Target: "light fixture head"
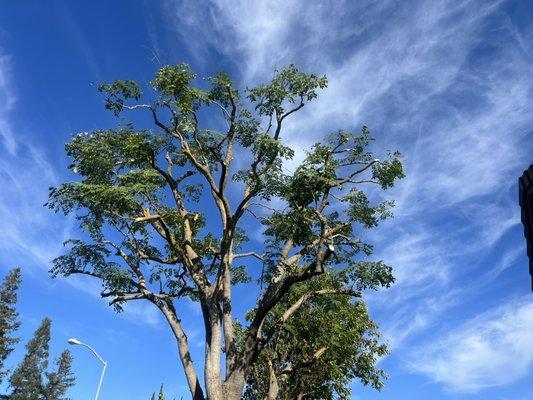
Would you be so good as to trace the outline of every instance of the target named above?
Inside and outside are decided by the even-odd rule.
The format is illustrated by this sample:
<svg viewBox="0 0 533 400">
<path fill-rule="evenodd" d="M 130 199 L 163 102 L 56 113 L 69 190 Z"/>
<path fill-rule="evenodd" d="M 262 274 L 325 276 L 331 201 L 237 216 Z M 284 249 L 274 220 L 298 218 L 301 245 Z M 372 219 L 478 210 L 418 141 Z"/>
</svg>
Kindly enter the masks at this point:
<svg viewBox="0 0 533 400">
<path fill-rule="evenodd" d="M 71 345 L 79 345 L 83 343 L 77 339 L 73 338 L 69 338 L 71 339 L 68 339 L 68 343 Z"/>
</svg>

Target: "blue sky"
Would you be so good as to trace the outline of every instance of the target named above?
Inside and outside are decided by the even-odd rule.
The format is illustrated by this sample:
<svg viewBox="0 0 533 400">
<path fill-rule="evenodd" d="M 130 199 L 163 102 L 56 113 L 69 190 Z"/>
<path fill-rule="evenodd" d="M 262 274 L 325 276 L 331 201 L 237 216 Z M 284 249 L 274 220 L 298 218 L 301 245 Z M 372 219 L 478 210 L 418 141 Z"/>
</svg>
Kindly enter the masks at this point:
<svg viewBox="0 0 533 400">
<path fill-rule="evenodd" d="M 389 195 L 397 200 L 396 217 L 368 235 L 376 249 L 375 257 L 395 267 L 397 283 L 392 289 L 367 296 L 372 311 L 393 351 L 381 364 L 391 376 L 381 394 L 354 384 L 354 399 L 440 399 L 533 400 L 533 304 L 517 195 L 517 178 L 533 160 L 533 9 L 528 1 L 290 1 L 120 1 L 106 2 L 28 1 L 2 2 L 0 14 L 0 277 L 17 264 L 23 267 L 24 281 L 20 296 L 21 333 L 26 341 L 45 315 L 53 319 L 53 348 L 57 355 L 72 335 L 91 343 L 110 362 L 101 399 L 145 399 L 164 382 L 170 395 L 188 397 L 174 342 L 159 315 L 147 305 L 133 304 L 117 317 L 98 296 L 98 284 L 87 280 L 52 280 L 47 272 L 50 260 L 61 252 L 63 240 L 78 233 L 74 222 L 43 209 L 48 187 L 70 179 L 62 146 L 72 134 L 118 124 L 104 106 L 95 84 L 123 77 L 147 82 L 157 68 L 156 53 L 161 63 L 189 62 L 202 77 L 226 69 L 241 88 L 270 78 L 273 69 L 294 62 L 308 70 L 328 74 L 330 85 L 321 97 L 291 122 L 287 141 L 302 149 L 330 130 L 368 125 L 382 146 L 403 152 L 407 176 Z M 78 384 L 70 393 L 74 399 L 91 397 L 101 368 L 89 353 L 78 347 L 74 351 Z M 181 304 L 187 315 L 184 319 L 197 359 L 202 347 L 198 308 L 191 304 Z M 17 350 L 10 361 L 15 364 L 23 354 Z M 240 290 L 243 304 L 251 300 Z"/>
</svg>

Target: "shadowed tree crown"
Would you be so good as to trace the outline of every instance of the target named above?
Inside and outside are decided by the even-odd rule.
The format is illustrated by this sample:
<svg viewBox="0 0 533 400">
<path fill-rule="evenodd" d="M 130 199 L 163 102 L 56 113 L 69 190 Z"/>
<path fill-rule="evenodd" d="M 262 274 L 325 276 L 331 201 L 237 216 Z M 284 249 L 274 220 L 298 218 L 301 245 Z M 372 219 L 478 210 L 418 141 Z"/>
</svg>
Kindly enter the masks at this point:
<svg viewBox="0 0 533 400">
<path fill-rule="evenodd" d="M 333 130 L 305 151 L 289 147 L 283 133 L 290 118 L 318 96 L 327 85 L 327 77 L 301 72 L 294 64 L 276 73 L 270 82 L 240 91 L 224 72 L 199 83 L 187 64 L 162 67 L 155 75 L 148 95 L 143 97 L 141 85 L 129 80 L 121 80 L 99 86 L 106 97 L 106 107 L 118 116 L 126 116 L 125 112 L 144 112 L 152 121 L 152 129 L 139 129 L 128 123 L 116 129 L 103 129 L 77 135 L 65 146 L 72 161 L 70 168 L 80 179 L 50 189 L 49 208 L 66 213 L 74 212 L 87 236 L 83 239 L 70 239 L 68 252 L 54 260 L 53 275 L 85 274 L 101 280 L 103 288 L 102 293 L 118 311 L 126 301 L 149 301 L 163 313 L 177 341 L 180 357 L 193 399 L 240 399 L 247 379 L 263 350 L 282 337 L 275 334 L 314 295 L 305 295 L 302 301 L 291 296 L 298 284 L 319 276 L 331 276 L 342 271 L 343 279 L 324 279 L 324 294 L 359 298 L 363 290 L 391 284 L 390 268 L 380 263 L 363 261 L 360 252 L 369 256 L 373 248 L 362 240 L 362 232 L 390 216 L 391 200 L 380 200 L 380 189 L 388 189 L 404 174 L 398 153 L 389 153 L 378 160 L 369 150 L 372 139 L 366 126 L 357 131 Z M 180 319 L 179 299 L 187 296 L 201 304 L 205 332 L 204 387 L 200 383 Z M 231 288 L 237 284 L 248 284 L 257 289 L 257 305 L 251 312 L 246 326 L 236 324 Z M 246 233 L 263 229 L 265 244 L 248 240 Z M 295 156 L 296 149 L 302 160 L 291 173 L 283 164 Z M 293 141 L 307 142 L 310 134 L 293 128 Z M 272 322 L 280 309 L 287 306 L 280 321 Z M 290 298 L 297 302 L 292 305 L 283 302 Z"/>
</svg>

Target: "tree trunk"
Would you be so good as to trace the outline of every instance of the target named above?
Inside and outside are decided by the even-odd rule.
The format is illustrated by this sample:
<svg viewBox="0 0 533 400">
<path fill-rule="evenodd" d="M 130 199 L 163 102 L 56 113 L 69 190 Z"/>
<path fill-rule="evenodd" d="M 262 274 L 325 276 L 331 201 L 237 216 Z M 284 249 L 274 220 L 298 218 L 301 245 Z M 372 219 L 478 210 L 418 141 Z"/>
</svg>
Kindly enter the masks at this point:
<svg viewBox="0 0 533 400">
<path fill-rule="evenodd" d="M 210 400 L 225 400 L 221 376 L 221 363 L 222 341 L 221 337 L 222 333 L 221 314 L 218 306 L 215 301 L 211 301 L 203 307 L 204 321 L 206 331 L 205 354 L 205 359 L 204 374 L 207 397 Z"/>
</svg>

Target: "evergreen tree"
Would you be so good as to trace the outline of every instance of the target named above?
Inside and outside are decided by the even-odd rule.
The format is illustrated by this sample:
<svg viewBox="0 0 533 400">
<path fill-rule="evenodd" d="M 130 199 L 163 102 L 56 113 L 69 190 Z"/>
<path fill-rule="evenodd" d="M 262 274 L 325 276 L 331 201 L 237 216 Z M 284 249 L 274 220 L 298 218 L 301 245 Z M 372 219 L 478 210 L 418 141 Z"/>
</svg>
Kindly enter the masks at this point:
<svg viewBox="0 0 533 400">
<path fill-rule="evenodd" d="M 10 378 L 10 384 L 13 390 L 10 399 L 13 400 L 41 400 L 41 395 L 43 388 L 43 376 L 48 366 L 49 346 L 51 321 L 49 318 L 45 318 L 26 346 L 26 353 L 23 360 L 15 370 L 13 374 Z"/>
<path fill-rule="evenodd" d="M 7 397 L 10 400 L 68 400 L 64 396 L 69 388 L 74 385 L 75 379 L 71 369 L 72 357 L 69 351 L 65 350 L 56 361 L 56 369 L 52 372 L 48 372 L 49 344 L 50 339 L 51 321 L 49 318 L 45 318 L 26 346 L 26 353 L 23 360 L 15 370 L 9 380 L 12 390 L 11 394 Z"/>
<path fill-rule="evenodd" d="M 10 271 L 0 286 L 0 384 L 7 373 L 4 369 L 4 363 L 6 359 L 13 350 L 13 346 L 20 340 L 12 335 L 20 325 L 18 319 L 18 313 L 15 307 L 17 300 L 17 291 L 21 282 L 21 272 L 19 267 Z"/>
<path fill-rule="evenodd" d="M 165 400 L 165 397 L 163 389 L 163 385 L 162 383 L 160 389 L 157 399 L 156 397 L 156 393 L 154 392 L 151 397 L 150 400 Z M 172 399 L 175 400 L 175 399 L 176 398 Z"/>
<path fill-rule="evenodd" d="M 158 400 L 165 400 L 164 392 L 163 391 L 163 384 L 161 384 L 159 393 L 157 399 Z M 156 396 L 155 392 L 154 392 L 151 397 L 151 400 L 156 400 Z"/>
<path fill-rule="evenodd" d="M 53 372 L 46 374 L 48 381 L 43 394 L 45 400 L 68 400 L 64 396 L 70 387 L 74 386 L 75 378 L 71 368 L 72 362 L 72 356 L 69 350 L 64 350 L 56 362 L 57 369 Z"/>
</svg>

